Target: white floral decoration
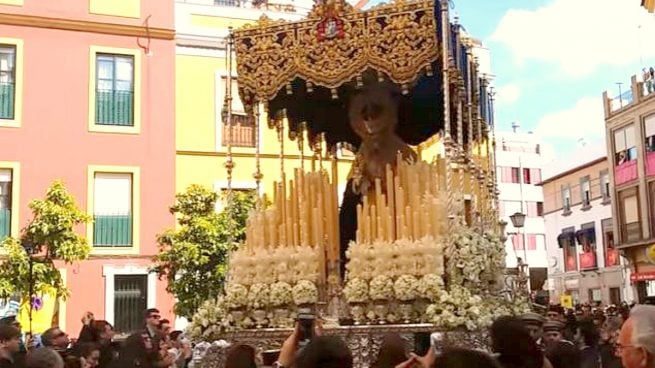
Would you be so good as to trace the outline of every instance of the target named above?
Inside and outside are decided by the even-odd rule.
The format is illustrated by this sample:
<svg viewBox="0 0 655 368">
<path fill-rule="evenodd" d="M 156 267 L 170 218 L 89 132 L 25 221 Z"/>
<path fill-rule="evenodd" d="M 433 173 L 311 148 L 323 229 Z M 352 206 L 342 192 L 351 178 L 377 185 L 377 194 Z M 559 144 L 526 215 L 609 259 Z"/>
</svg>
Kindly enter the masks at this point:
<svg viewBox="0 0 655 368">
<path fill-rule="evenodd" d="M 427 274 L 422 277 L 418 282 L 418 292 L 419 296 L 431 301 L 435 301 L 439 299 L 444 291 L 444 285 L 443 278 L 436 274 Z"/>
<path fill-rule="evenodd" d="M 418 280 L 414 276 L 410 275 L 402 275 L 395 281 L 393 287 L 396 300 L 405 301 L 411 301 L 416 299 L 418 294 Z"/>
<path fill-rule="evenodd" d="M 292 292 L 293 300 L 296 305 L 313 304 L 317 303 L 318 299 L 318 290 L 316 286 L 313 282 L 306 280 L 301 280 L 293 287 Z"/>
<path fill-rule="evenodd" d="M 251 286 L 248 295 L 248 306 L 254 309 L 263 309 L 267 307 L 270 303 L 270 299 L 269 288 L 267 284 L 261 283 L 256 283 Z"/>
<path fill-rule="evenodd" d="M 226 304 L 229 309 L 237 309 L 246 307 L 248 304 L 248 289 L 243 285 L 234 283 L 236 284 L 228 284 L 225 297 Z"/>
<path fill-rule="evenodd" d="M 370 283 L 369 290 L 369 295 L 372 300 L 377 301 L 384 301 L 392 299 L 394 295 L 393 282 L 391 278 L 385 275 L 379 275 L 374 277 Z"/>
<path fill-rule="evenodd" d="M 368 301 L 369 297 L 368 283 L 364 280 L 360 278 L 354 278 L 349 280 L 345 287 L 343 291 L 345 296 L 348 303 L 364 303 Z"/>
<path fill-rule="evenodd" d="M 280 281 L 271 285 L 270 292 L 270 304 L 275 307 L 284 306 L 289 304 L 293 301 L 292 294 L 292 286 L 285 282 Z"/>
</svg>

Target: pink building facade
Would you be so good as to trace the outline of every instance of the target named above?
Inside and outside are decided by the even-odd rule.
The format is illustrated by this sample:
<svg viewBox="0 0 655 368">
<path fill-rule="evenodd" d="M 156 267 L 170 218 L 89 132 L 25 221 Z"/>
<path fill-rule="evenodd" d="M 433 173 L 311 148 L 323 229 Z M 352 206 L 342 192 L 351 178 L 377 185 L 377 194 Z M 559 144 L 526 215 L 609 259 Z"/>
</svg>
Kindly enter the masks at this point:
<svg viewBox="0 0 655 368">
<path fill-rule="evenodd" d="M 173 319 L 173 298 L 165 290 L 165 283 L 147 272 L 153 255 L 157 253 L 156 235 L 174 226 L 174 218 L 167 209 L 174 201 L 175 169 L 174 76 L 175 70 L 174 9 L 173 0 L 77 0 L 62 2 L 35 0 L 0 0 L 0 236 L 18 236 L 32 215 L 27 205 L 30 200 L 43 197 L 47 188 L 56 180 L 63 180 L 81 207 L 94 217 L 95 222 L 79 230 L 86 234 L 93 249 L 90 259 L 73 265 L 60 265 L 72 297 L 59 305 L 59 325 L 74 335 L 79 329 L 81 317 L 85 311 L 92 311 L 98 319 L 106 319 L 124 333 L 140 324 L 143 308 L 157 306 L 164 316 Z"/>
</svg>

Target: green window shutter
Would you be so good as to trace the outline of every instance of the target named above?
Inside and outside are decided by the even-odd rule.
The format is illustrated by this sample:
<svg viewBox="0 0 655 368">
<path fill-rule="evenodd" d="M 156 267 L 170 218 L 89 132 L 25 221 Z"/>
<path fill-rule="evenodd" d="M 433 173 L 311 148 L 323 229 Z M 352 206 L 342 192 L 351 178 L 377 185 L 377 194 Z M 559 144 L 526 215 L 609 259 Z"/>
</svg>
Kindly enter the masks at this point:
<svg viewBox="0 0 655 368">
<path fill-rule="evenodd" d="M 14 119 L 15 90 L 15 85 L 12 83 L 0 83 L 0 119 Z"/>
<path fill-rule="evenodd" d="M 132 215 L 95 215 L 94 228 L 94 247 L 127 247 L 132 246 Z"/>
<path fill-rule="evenodd" d="M 8 209 L 0 209 L 0 241 L 4 240 L 6 237 L 10 236 L 11 226 L 11 211 Z"/>
<path fill-rule="evenodd" d="M 104 55 L 99 54 L 96 58 L 97 67 L 96 82 L 96 124 L 101 125 L 124 126 L 134 126 L 134 94 L 133 90 L 134 86 L 133 81 L 134 75 L 131 76 L 131 80 L 121 80 L 117 79 L 116 71 L 118 67 L 119 59 L 121 64 L 129 62 L 134 67 L 134 59 L 129 57 L 116 55 Z"/>
</svg>

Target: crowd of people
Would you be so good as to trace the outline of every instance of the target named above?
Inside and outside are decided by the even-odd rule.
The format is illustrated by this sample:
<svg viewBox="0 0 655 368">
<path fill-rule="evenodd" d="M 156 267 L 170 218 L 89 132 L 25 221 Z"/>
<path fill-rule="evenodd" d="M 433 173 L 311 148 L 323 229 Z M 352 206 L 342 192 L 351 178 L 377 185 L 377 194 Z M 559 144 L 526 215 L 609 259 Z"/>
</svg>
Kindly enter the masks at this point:
<svg viewBox="0 0 655 368">
<path fill-rule="evenodd" d="M 474 350 L 433 345 L 424 356 L 413 354 L 407 342 L 397 334 L 386 335 L 372 368 L 648 368 L 655 368 L 655 306 L 646 305 L 611 307 L 595 310 L 590 306 L 584 306 L 568 311 L 557 305 L 551 305 L 545 315 L 531 312 L 519 317 L 502 317 L 493 322 L 489 332 L 492 353 Z M 71 341 L 66 333 L 57 327 L 50 328 L 42 334 L 38 344 L 32 341 L 22 344 L 20 328 L 15 319 L 0 320 L 0 367 L 55 368 L 105 368 L 140 367 L 187 368 L 192 359 L 192 346 L 181 331 L 173 331 L 170 321 L 162 319 L 158 309 L 148 309 L 144 314 L 144 328 L 132 334 L 119 344 L 114 341 L 114 330 L 108 322 L 96 319 L 88 312 L 82 320 L 83 326 L 78 339 Z M 320 322 L 316 320 L 310 339 L 300 323 L 282 345 L 275 358 L 274 366 L 304 368 L 353 368 L 353 356 L 345 342 L 337 337 L 323 334 Z M 262 357 L 254 347 L 243 345 L 230 346 L 226 355 L 226 368 L 255 368 L 262 365 Z"/>
<path fill-rule="evenodd" d="M 135 367 L 154 368 L 186 368 L 193 357 L 191 344 L 180 330 L 173 331 L 169 320 L 162 319 L 159 310 L 153 308 L 145 311 L 143 329 L 133 333 L 121 342 L 114 341 L 114 327 L 105 320 L 96 320 L 91 312 L 87 312 L 82 319 L 83 326 L 77 339 L 71 339 L 67 333 L 58 327 L 53 327 L 43 332 L 38 339 L 29 338 L 24 343 L 21 334 L 21 327 L 15 317 L 6 318 L 0 321 L 0 368 L 129 368 Z"/>
</svg>

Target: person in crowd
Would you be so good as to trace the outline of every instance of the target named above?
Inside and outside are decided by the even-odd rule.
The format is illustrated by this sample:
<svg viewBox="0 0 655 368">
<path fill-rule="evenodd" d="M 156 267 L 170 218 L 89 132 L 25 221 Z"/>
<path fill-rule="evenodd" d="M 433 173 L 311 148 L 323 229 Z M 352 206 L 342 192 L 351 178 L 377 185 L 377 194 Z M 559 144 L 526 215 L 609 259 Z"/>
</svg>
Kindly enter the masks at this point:
<svg viewBox="0 0 655 368">
<path fill-rule="evenodd" d="M 10 325 L 0 325 L 0 368 L 6 368 L 15 367 L 15 363 L 14 358 L 15 354 L 19 351 L 20 330 Z"/>
<path fill-rule="evenodd" d="M 26 361 L 26 368 L 64 368 L 64 361 L 60 354 L 53 349 L 48 347 L 41 347 L 36 349 L 32 350 L 27 354 Z"/>
<path fill-rule="evenodd" d="M 621 358 L 623 368 L 655 368 L 655 306 L 640 305 L 633 308 L 629 317 L 623 325 L 618 338 L 617 346 L 617 353 Z"/>
<path fill-rule="evenodd" d="M 597 310 L 593 312 L 593 315 L 592 320 L 594 324 L 598 329 L 602 328 L 606 320 L 606 316 L 605 315 L 601 309 L 597 309 Z"/>
<path fill-rule="evenodd" d="M 567 341 L 557 341 L 549 344 L 546 350 L 546 356 L 553 368 L 580 368 L 581 355 L 579 349 L 573 344 Z"/>
<path fill-rule="evenodd" d="M 13 353 L 12 356 L 14 363 L 15 368 L 21 368 L 25 366 L 25 360 L 27 352 L 27 345 L 24 340 L 22 334 L 19 338 L 19 347 L 18 351 Z M 9 316 L 0 319 L 0 326 L 11 326 L 17 329 L 20 334 L 21 330 L 21 325 L 17 320 L 15 315 Z"/>
<path fill-rule="evenodd" d="M 177 330 L 170 333 L 170 340 L 173 347 L 169 350 L 175 355 L 175 364 L 176 368 L 186 368 L 189 364 L 192 358 L 192 350 L 191 345 L 184 335 L 182 331 Z"/>
<path fill-rule="evenodd" d="M 565 312 L 563 307 L 559 305 L 550 305 L 546 314 L 547 319 L 551 321 L 557 321 L 564 322 L 565 320 Z"/>
<path fill-rule="evenodd" d="M 600 334 L 596 326 L 592 320 L 584 319 L 578 322 L 577 331 L 575 338 L 577 344 L 581 351 L 581 368 L 600 368 L 601 366 L 600 353 L 598 347 L 600 338 Z"/>
<path fill-rule="evenodd" d="M 577 330 L 577 317 L 573 311 L 571 311 L 566 315 L 565 322 L 565 326 L 563 331 L 563 335 L 564 339 L 570 341 L 574 341 Z"/>
<path fill-rule="evenodd" d="M 95 343 L 90 343 L 81 343 L 78 349 L 78 353 L 82 367 L 85 368 L 95 368 L 99 367 L 100 359 L 101 355 L 100 346 Z"/>
<path fill-rule="evenodd" d="M 486 353 L 481 351 L 459 348 L 448 348 L 441 354 L 437 356 L 434 349 L 430 349 L 426 355 L 422 357 L 412 354 L 410 358 L 404 362 L 396 366 L 396 368 L 503 368 L 493 357 Z"/>
<path fill-rule="evenodd" d="M 548 365 L 541 350 L 526 327 L 524 322 L 520 319 L 507 316 L 498 318 L 491 326 L 490 332 L 492 351 L 498 355 L 498 360 L 504 368 L 542 368 Z"/>
<path fill-rule="evenodd" d="M 404 362 L 408 359 L 407 343 L 398 333 L 391 333 L 384 336 L 376 361 L 372 365 L 373 368 L 392 368 Z"/>
<path fill-rule="evenodd" d="M 558 320 L 549 320 L 544 323 L 543 328 L 543 338 L 544 346 L 547 347 L 552 344 L 555 344 L 564 341 L 563 332 L 566 325 Z"/>
<path fill-rule="evenodd" d="M 256 350 L 252 346 L 240 344 L 231 347 L 228 351 L 226 359 L 225 368 L 257 368 L 256 359 Z"/>
<path fill-rule="evenodd" d="M 171 322 L 167 319 L 161 319 L 159 322 L 158 329 L 162 336 L 169 336 L 172 331 L 172 327 Z"/>
<path fill-rule="evenodd" d="M 353 368 L 353 356 L 345 342 L 340 338 L 336 336 L 317 336 L 309 342 L 299 354 L 295 362 L 294 367 L 301 368 Z"/>
<path fill-rule="evenodd" d="M 153 308 L 145 311 L 144 316 L 144 328 L 132 334 L 126 339 L 117 359 L 109 366 L 113 368 L 132 367 L 157 368 L 165 368 L 171 366 L 173 363 L 172 357 L 168 356 L 162 357 L 160 345 L 161 337 L 158 329 L 160 317 L 159 310 Z"/>
<path fill-rule="evenodd" d="M 58 327 L 51 327 L 44 332 L 41 336 L 41 342 L 44 347 L 50 348 L 60 354 L 62 359 L 71 354 L 70 345 L 70 340 L 68 334 L 62 330 Z"/>
<path fill-rule="evenodd" d="M 529 331 L 530 335 L 536 343 L 540 346 L 542 345 L 543 326 L 545 319 L 542 315 L 532 312 L 528 312 L 521 316 L 521 319 L 525 325 L 526 329 Z"/>
<path fill-rule="evenodd" d="M 101 368 L 108 368 L 113 360 L 115 360 L 118 356 L 119 348 L 120 348 L 119 344 L 113 341 L 114 333 L 113 325 L 104 320 L 92 321 L 93 333 L 96 337 L 95 343 L 99 344 L 100 356 L 98 367 Z"/>
<path fill-rule="evenodd" d="M 622 324 L 622 319 L 618 316 L 611 316 L 605 322 L 601 331 L 601 339 L 599 347 L 599 350 L 601 358 L 602 368 L 621 368 L 621 363 L 619 357 L 616 356 L 615 351 L 615 347 L 620 329 Z"/>
</svg>

